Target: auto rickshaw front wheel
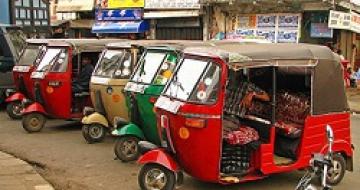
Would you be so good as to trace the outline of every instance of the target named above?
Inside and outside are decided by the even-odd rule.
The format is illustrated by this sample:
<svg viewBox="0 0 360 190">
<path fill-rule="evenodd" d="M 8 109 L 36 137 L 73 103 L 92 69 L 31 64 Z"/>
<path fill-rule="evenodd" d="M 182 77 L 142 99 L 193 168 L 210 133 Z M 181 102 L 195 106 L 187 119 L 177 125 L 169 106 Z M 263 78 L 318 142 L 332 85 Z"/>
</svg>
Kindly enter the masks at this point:
<svg viewBox="0 0 360 190">
<path fill-rule="evenodd" d="M 133 136 L 120 136 L 117 140 L 115 144 L 114 151 L 117 158 L 124 162 L 127 162 L 136 160 L 140 155 L 140 151 L 138 145 L 139 140 L 137 137 Z"/>
<path fill-rule="evenodd" d="M 344 176 L 346 171 L 346 162 L 344 158 L 341 154 L 338 154 L 334 153 L 332 157 L 333 157 L 333 162 L 332 160 L 333 167 L 329 168 L 327 178 L 327 183 L 332 186 L 334 186 L 340 183 Z M 320 183 L 321 181 L 321 176 L 320 178 Z"/>
<path fill-rule="evenodd" d="M 138 176 L 138 182 L 142 190 L 172 190 L 174 189 L 176 184 L 176 180 L 175 173 L 164 167 L 158 164 L 145 164 L 141 169 Z"/>
<path fill-rule="evenodd" d="M 106 135 L 106 129 L 103 125 L 99 124 L 90 124 L 88 125 L 83 125 L 82 130 L 83 137 L 84 137 L 86 141 L 90 144 L 101 142 L 103 141 Z"/>
<path fill-rule="evenodd" d="M 22 118 L 22 114 L 21 112 L 23 108 L 23 107 L 20 101 L 16 101 L 8 103 L 6 107 L 6 111 L 8 115 L 11 119 L 20 119 Z"/>
<path fill-rule="evenodd" d="M 44 126 L 46 122 L 46 119 L 44 115 L 40 113 L 28 113 L 30 114 L 25 114 L 22 119 L 22 125 L 25 130 L 29 133 L 40 132 Z"/>
</svg>

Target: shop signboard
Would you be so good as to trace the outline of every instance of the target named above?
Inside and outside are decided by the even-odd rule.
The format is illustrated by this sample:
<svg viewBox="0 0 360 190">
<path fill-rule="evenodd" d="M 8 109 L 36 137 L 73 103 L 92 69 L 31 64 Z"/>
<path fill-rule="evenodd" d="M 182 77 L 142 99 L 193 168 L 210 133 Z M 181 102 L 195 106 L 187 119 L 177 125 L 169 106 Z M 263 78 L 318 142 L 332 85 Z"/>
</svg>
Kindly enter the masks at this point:
<svg viewBox="0 0 360 190">
<path fill-rule="evenodd" d="M 341 29 L 350 30 L 351 28 L 351 15 L 350 13 L 346 13 L 338 11 L 335 11 L 331 10 L 330 13 L 329 18 L 329 22 L 328 24 L 329 28 L 337 29 Z"/>
<path fill-rule="evenodd" d="M 145 0 L 102 0 L 102 4 L 103 8 L 115 9 L 118 8 L 143 8 L 145 4 Z"/>
<path fill-rule="evenodd" d="M 146 0 L 145 7 L 145 9 L 200 9 L 201 7 L 199 0 L 173 0 L 169 1 L 159 0 Z"/>
<path fill-rule="evenodd" d="M 311 23 L 310 36 L 313 38 L 333 38 L 333 29 L 331 29 L 329 28 L 327 23 Z"/>
<path fill-rule="evenodd" d="M 112 21 L 131 20 L 142 20 L 142 17 L 143 13 L 142 9 L 113 9 L 115 10 L 109 9 L 96 9 L 95 12 L 95 16 L 97 21 Z"/>
</svg>

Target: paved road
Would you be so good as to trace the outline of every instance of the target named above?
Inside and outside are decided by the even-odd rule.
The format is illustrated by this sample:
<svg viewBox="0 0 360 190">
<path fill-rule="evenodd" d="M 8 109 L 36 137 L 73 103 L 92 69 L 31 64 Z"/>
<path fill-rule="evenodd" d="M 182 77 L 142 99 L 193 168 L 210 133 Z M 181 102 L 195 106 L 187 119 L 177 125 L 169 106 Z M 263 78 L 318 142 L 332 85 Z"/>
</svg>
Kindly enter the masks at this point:
<svg viewBox="0 0 360 190">
<path fill-rule="evenodd" d="M 32 162 L 40 173 L 53 184 L 56 189 L 63 190 L 96 190 L 100 189 L 105 190 L 138 190 L 137 175 L 139 167 L 136 163 L 128 163 L 126 164 L 114 159 L 113 148 L 114 139 L 109 137 L 103 144 L 88 145 L 83 139 L 81 133 L 80 126 L 71 124 L 63 125 L 64 122 L 52 121 L 48 123 L 48 127 L 44 128 L 43 132 L 38 134 L 28 134 L 22 129 L 20 121 L 13 121 L 8 118 L 4 112 L 0 112 L 0 150 L 13 154 L 25 160 Z M 199 182 L 192 178 L 186 177 L 184 185 L 179 190 L 245 190 L 265 190 L 293 189 L 302 173 L 300 172 L 289 173 L 273 176 L 263 180 L 238 185 L 226 186 Z M 335 190 L 351 190 L 360 188 L 360 173 L 359 162 L 360 154 L 356 152 L 354 163 L 355 163 L 355 171 L 352 173 L 347 173 L 344 180 Z M 360 148 L 360 127 L 360 116 L 352 117 L 353 141 L 354 145 Z"/>
</svg>

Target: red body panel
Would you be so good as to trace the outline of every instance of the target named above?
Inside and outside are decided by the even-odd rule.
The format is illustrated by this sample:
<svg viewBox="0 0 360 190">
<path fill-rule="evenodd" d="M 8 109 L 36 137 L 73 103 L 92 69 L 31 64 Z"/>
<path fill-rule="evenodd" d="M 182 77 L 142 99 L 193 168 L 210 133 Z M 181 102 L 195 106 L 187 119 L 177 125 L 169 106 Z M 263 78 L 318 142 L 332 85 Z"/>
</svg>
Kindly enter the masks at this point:
<svg viewBox="0 0 360 190">
<path fill-rule="evenodd" d="M 43 115 L 47 115 L 47 113 L 44 108 L 41 104 L 35 102 L 35 103 L 30 104 L 30 105 L 23 109 L 25 110 L 21 111 L 23 112 L 21 113 L 25 115 L 26 114 L 35 112 L 45 114 Z"/>
<path fill-rule="evenodd" d="M 31 77 L 31 73 L 33 72 L 34 68 L 33 66 L 29 66 L 30 68 L 28 72 L 25 72 L 13 71 L 13 77 L 15 82 L 15 86 L 18 92 L 25 94 L 26 93 L 26 97 L 29 98 L 33 100 L 33 90 L 34 88 L 33 83 Z M 27 92 L 21 92 L 20 88 L 21 84 L 19 83 L 23 83 L 24 86 Z"/>
<path fill-rule="evenodd" d="M 17 92 L 12 95 L 6 98 L 5 102 L 9 103 L 10 102 L 18 101 L 22 101 L 25 97 L 22 93 Z"/>
<path fill-rule="evenodd" d="M 178 166 L 176 161 L 173 158 L 173 157 L 166 153 L 167 152 L 161 149 L 156 149 L 151 151 L 150 151 L 145 154 L 138 159 L 138 163 L 142 164 L 155 163 L 159 164 L 163 166 L 172 171 L 176 172 L 179 170 L 179 166 Z"/>
</svg>

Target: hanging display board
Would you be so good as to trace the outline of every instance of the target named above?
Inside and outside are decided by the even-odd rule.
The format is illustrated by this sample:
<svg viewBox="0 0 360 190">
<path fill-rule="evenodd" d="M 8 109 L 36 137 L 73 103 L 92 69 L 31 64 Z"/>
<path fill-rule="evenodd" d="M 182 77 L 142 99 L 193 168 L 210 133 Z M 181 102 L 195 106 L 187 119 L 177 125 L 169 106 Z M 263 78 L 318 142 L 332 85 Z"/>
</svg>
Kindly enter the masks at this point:
<svg viewBox="0 0 360 190">
<path fill-rule="evenodd" d="M 301 18 L 301 14 L 290 14 L 264 14 L 242 15 L 237 15 L 231 14 L 227 17 L 226 36 L 227 39 L 248 38 L 255 38 L 266 39 L 274 43 L 298 43 L 300 36 Z M 218 22 L 215 26 L 220 25 Z"/>
</svg>

